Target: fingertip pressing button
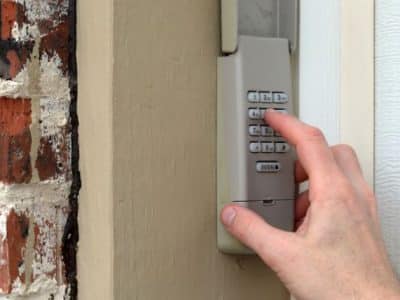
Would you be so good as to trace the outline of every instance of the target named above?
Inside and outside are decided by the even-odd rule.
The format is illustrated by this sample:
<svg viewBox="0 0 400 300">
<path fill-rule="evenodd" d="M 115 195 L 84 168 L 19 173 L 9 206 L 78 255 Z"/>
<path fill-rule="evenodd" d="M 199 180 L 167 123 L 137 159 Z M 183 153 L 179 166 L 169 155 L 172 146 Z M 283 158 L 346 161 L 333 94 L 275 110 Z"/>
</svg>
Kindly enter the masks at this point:
<svg viewBox="0 0 400 300">
<path fill-rule="evenodd" d="M 285 109 L 275 109 L 275 111 L 283 114 L 288 114 L 288 111 Z"/>
</svg>

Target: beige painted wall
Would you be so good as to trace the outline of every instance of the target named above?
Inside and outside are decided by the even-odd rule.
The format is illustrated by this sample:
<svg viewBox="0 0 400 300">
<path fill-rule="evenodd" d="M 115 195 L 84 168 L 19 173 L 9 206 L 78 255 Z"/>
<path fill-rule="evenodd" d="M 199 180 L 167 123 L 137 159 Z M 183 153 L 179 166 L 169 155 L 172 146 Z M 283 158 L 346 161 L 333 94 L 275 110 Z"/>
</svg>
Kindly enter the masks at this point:
<svg viewBox="0 0 400 300">
<path fill-rule="evenodd" d="M 216 249 L 216 191 L 215 187 L 216 153 L 216 61 L 219 50 L 219 1 L 213 0 L 192 1 L 172 0 L 168 1 L 128 0 L 116 0 L 115 4 L 114 53 L 114 163 L 115 289 L 115 299 L 172 300 L 182 300 L 227 299 L 232 300 L 287 299 L 286 293 L 272 273 L 256 258 L 235 258 L 222 255 Z"/>
<path fill-rule="evenodd" d="M 79 256 L 80 299 L 201 300 L 227 299 L 231 300 L 288 299 L 288 294 L 273 274 L 255 257 L 231 257 L 220 254 L 216 248 L 216 191 L 215 187 L 216 157 L 216 60 L 219 53 L 219 5 L 217 0 L 188 1 L 106 0 L 79 1 L 79 59 L 81 167 L 84 187 L 81 196 L 80 222 L 81 238 Z"/>
<path fill-rule="evenodd" d="M 256 257 L 225 257 L 216 250 L 215 224 L 216 64 L 219 46 L 219 9 L 217 0 L 188 1 L 180 0 L 163 1 L 159 0 L 79 0 L 78 48 L 79 70 L 79 101 L 81 157 L 83 188 L 80 200 L 80 234 L 79 267 L 80 299 L 195 300 L 287 299 L 288 295 L 276 278 Z M 346 142 L 351 141 L 357 150 L 362 151 L 361 157 L 368 179 L 373 179 L 373 137 L 367 134 L 373 127 L 373 10 L 373 1 L 368 0 L 367 12 L 354 10 L 356 4 L 342 3 L 339 25 L 342 25 L 339 93 L 342 98 L 340 106 L 341 135 Z M 357 105 L 361 105 L 366 124 L 353 124 L 351 112 Z M 364 129 L 363 136 L 359 135 L 360 130 L 351 130 L 356 125 Z"/>
</svg>

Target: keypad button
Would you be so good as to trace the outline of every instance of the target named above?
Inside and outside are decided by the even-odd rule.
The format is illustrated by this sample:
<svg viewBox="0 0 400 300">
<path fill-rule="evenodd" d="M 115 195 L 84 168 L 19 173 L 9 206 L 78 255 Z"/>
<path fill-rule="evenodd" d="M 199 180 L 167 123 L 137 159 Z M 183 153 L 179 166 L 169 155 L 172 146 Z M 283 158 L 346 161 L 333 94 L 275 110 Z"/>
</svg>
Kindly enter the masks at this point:
<svg viewBox="0 0 400 300">
<path fill-rule="evenodd" d="M 289 152 L 290 148 L 289 144 L 287 143 L 276 143 L 275 146 L 275 152 L 280 153 L 285 153 Z"/>
<path fill-rule="evenodd" d="M 261 136 L 267 137 L 271 137 L 274 136 L 274 131 L 271 127 L 267 126 L 261 126 Z"/>
<path fill-rule="evenodd" d="M 261 151 L 261 143 L 255 142 L 251 143 L 250 142 L 249 149 L 252 154 L 253 153 L 260 153 Z"/>
<path fill-rule="evenodd" d="M 260 136 L 261 134 L 261 127 L 258 125 L 253 125 L 249 126 L 249 135 L 252 136 Z"/>
<path fill-rule="evenodd" d="M 279 104 L 283 104 L 288 102 L 288 95 L 286 93 L 280 92 L 274 92 L 273 95 L 273 102 Z"/>
<path fill-rule="evenodd" d="M 265 153 L 274 153 L 275 151 L 275 146 L 273 142 L 269 142 L 265 143 L 262 143 L 262 152 Z"/>
<path fill-rule="evenodd" d="M 263 91 L 259 93 L 260 98 L 260 102 L 263 103 L 271 103 L 273 102 L 272 93 L 270 92 L 265 92 Z"/>
<path fill-rule="evenodd" d="M 258 92 L 254 91 L 249 91 L 247 97 L 248 101 L 251 102 L 255 103 L 259 102 L 260 98 L 260 94 Z"/>
<path fill-rule="evenodd" d="M 261 119 L 261 113 L 260 109 L 256 108 L 251 108 L 248 110 L 248 114 L 249 118 L 253 120 L 257 120 Z"/>
<path fill-rule="evenodd" d="M 256 171 L 260 173 L 276 173 L 280 171 L 281 170 L 281 166 L 279 162 L 257 162 L 256 165 Z"/>
<path fill-rule="evenodd" d="M 261 118 L 263 119 L 265 115 L 267 109 L 260 109 Z"/>
<path fill-rule="evenodd" d="M 275 111 L 283 114 L 288 114 L 288 111 L 285 109 L 275 109 Z"/>
</svg>

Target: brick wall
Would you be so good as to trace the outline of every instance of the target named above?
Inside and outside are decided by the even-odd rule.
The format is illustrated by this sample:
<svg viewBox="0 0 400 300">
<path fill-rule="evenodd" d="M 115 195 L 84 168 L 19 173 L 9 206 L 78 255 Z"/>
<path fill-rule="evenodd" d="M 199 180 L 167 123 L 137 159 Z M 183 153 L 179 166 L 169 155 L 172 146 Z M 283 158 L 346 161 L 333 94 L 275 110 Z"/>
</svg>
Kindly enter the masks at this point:
<svg viewBox="0 0 400 300">
<path fill-rule="evenodd" d="M 78 168 L 76 101 L 75 21 L 75 0 L 0 0 L 0 263 L 0 299 L 20 299 L 19 297 L 28 295 L 27 299 L 76 299 L 76 244 L 78 239 L 76 218 L 77 208 L 77 195 L 80 186 Z"/>
</svg>

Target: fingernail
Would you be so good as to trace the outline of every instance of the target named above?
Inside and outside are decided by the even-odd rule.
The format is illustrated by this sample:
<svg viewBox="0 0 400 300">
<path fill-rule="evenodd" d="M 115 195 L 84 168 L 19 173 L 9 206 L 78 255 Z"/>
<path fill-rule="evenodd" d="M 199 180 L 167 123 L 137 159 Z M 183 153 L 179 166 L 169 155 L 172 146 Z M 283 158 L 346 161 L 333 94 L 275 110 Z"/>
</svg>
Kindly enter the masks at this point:
<svg viewBox="0 0 400 300">
<path fill-rule="evenodd" d="M 234 208 L 230 207 L 229 207 L 225 209 L 224 209 L 222 213 L 222 222 L 227 226 L 231 226 L 233 223 L 236 217 L 236 211 Z"/>
<path fill-rule="evenodd" d="M 278 112 L 276 110 L 272 108 L 269 108 L 265 111 L 268 113 L 273 113 Z"/>
</svg>

